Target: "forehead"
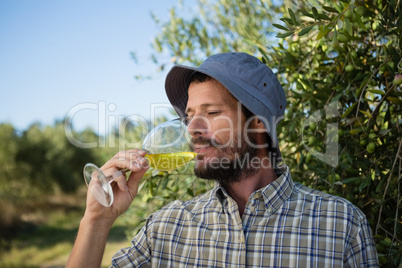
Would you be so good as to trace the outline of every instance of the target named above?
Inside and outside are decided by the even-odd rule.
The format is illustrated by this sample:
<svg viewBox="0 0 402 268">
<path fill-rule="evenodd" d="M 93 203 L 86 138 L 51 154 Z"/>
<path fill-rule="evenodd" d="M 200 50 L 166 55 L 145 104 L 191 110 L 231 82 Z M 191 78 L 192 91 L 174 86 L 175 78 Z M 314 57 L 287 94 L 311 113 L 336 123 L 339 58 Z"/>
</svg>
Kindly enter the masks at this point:
<svg viewBox="0 0 402 268">
<path fill-rule="evenodd" d="M 188 91 L 188 99 L 187 103 L 186 112 L 191 111 L 199 107 L 210 106 L 222 106 L 235 109 L 237 106 L 238 102 L 228 90 L 220 83 L 214 79 L 211 79 L 204 82 L 194 82 L 190 84 Z"/>
</svg>

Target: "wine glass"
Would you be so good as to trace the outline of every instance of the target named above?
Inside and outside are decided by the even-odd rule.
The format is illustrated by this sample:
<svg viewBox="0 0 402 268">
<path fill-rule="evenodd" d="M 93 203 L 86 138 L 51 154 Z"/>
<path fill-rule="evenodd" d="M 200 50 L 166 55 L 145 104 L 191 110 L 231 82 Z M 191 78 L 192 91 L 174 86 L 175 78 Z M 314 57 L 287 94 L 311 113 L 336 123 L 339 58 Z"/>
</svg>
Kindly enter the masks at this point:
<svg viewBox="0 0 402 268">
<path fill-rule="evenodd" d="M 157 126 L 150 131 L 145 138 L 143 144 L 142 149 L 148 153 L 144 156 L 148 161 L 150 167 L 154 169 L 154 172 L 165 171 L 171 171 L 186 164 L 196 157 L 196 153 L 192 152 L 188 141 L 190 137 L 189 136 L 186 125 L 178 118 L 163 123 Z M 106 176 L 97 166 L 91 163 L 85 165 L 83 172 L 85 181 L 91 192 L 98 202 L 106 207 L 112 206 L 114 197 L 111 184 L 114 180 L 128 172 L 128 169 L 121 170 L 115 173 L 110 176 Z"/>
</svg>

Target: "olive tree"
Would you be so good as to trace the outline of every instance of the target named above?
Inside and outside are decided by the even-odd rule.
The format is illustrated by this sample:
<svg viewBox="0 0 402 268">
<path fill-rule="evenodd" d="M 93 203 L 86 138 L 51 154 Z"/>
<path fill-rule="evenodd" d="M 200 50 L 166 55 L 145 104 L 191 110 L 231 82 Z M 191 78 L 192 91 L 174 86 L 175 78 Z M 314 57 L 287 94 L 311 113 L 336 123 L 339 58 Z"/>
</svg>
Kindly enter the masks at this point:
<svg viewBox="0 0 402 268">
<path fill-rule="evenodd" d="M 401 122 L 402 36 L 401 5 L 399 0 L 286 1 L 252 0 L 199 0 L 197 7 L 186 8 L 180 5 L 171 8 L 169 21 L 154 20 L 161 30 L 154 40 L 154 61 L 162 68 L 171 62 L 197 65 L 210 55 L 218 52 L 241 51 L 256 55 L 275 72 L 286 92 L 288 103 L 285 115 L 278 129 L 281 149 L 285 162 L 290 168 L 294 180 L 313 188 L 346 198 L 356 205 L 366 214 L 375 235 L 381 265 L 386 267 L 402 265 L 402 229 Z M 158 56 L 168 54 L 169 60 Z M 169 195 L 169 189 L 163 193 Z"/>
</svg>

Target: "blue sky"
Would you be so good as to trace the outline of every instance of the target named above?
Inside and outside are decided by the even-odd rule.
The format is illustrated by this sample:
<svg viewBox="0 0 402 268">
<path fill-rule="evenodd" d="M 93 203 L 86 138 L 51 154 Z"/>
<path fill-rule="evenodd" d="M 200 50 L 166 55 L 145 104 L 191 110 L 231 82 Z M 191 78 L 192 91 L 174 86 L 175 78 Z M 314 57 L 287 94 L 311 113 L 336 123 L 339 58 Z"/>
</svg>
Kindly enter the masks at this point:
<svg viewBox="0 0 402 268">
<path fill-rule="evenodd" d="M 169 8 L 177 4 L 177 0 L 151 0 L 147 1 L 133 0 L 82 0 L 1 0 L 0 7 L 0 123 L 9 122 L 19 130 L 23 130 L 33 123 L 53 124 L 56 119 L 64 119 L 67 114 L 72 115 L 74 129 L 80 130 L 87 126 L 101 132 L 99 119 L 117 118 L 122 115 L 139 115 L 148 119 L 152 116 L 151 104 L 162 103 L 165 107 L 169 104 L 164 91 L 164 79 L 167 71 L 157 74 L 156 67 L 150 60 L 152 38 L 159 32 L 149 13 L 153 11 L 162 21 L 167 21 Z M 133 78 L 137 74 L 155 74 L 153 81 L 138 81 Z M 129 52 L 136 52 L 140 64 L 135 64 Z M 169 108 L 156 108 L 156 113 L 165 113 Z M 106 121 L 106 128 L 112 128 Z M 166 62 L 170 58 L 166 54 Z"/>
</svg>

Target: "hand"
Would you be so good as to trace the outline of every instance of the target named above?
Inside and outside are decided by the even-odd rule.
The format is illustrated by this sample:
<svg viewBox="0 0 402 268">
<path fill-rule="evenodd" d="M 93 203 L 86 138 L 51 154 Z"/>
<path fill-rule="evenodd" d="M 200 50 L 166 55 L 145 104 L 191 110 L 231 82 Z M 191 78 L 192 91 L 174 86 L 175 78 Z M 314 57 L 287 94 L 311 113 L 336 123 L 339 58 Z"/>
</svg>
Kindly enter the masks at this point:
<svg viewBox="0 0 402 268">
<path fill-rule="evenodd" d="M 132 150 L 122 151 L 118 153 L 101 167 L 102 172 L 107 176 L 115 174 L 120 170 L 127 169 L 131 171 L 128 181 L 125 174 L 113 179 L 115 180 L 111 184 L 114 196 L 114 203 L 109 207 L 105 207 L 98 203 L 89 189 L 87 195 L 87 206 L 84 217 L 97 225 L 104 223 L 111 226 L 117 217 L 127 210 L 137 193 L 139 184 L 141 179 L 149 167 L 148 162 L 144 157 L 147 152 L 136 149 L 130 149 Z M 89 186 L 91 189 L 92 180 Z"/>
</svg>

